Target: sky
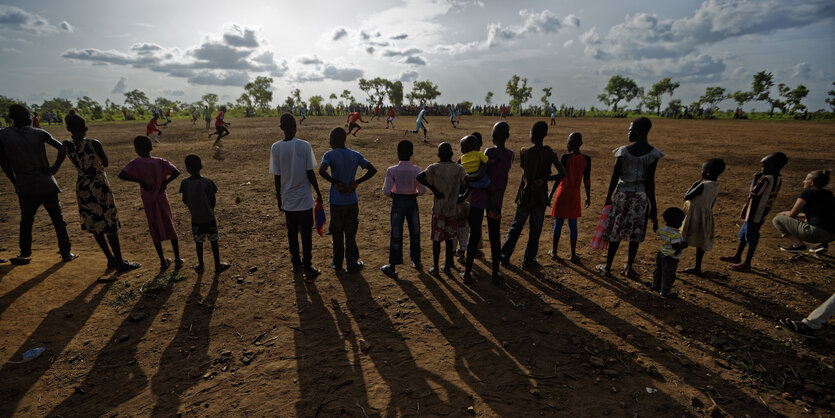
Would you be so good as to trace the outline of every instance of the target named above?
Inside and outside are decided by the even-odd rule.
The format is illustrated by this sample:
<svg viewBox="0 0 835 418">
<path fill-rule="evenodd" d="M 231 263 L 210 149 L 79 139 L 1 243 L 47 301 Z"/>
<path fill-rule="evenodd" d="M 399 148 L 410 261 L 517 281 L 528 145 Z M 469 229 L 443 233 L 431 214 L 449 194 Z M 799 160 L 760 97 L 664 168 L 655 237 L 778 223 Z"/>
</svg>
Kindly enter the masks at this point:
<svg viewBox="0 0 835 418">
<path fill-rule="evenodd" d="M 794 88 L 801 83 L 812 91 L 803 102 L 810 110 L 828 108 L 824 101 L 835 79 L 835 0 L 678 0 L 674 1 L 530 0 L 498 1 L 481 0 L 287 1 L 94 1 L 0 0 L 0 94 L 34 104 L 56 96 L 72 100 L 83 96 L 123 103 L 124 92 L 139 88 L 152 100 L 160 96 L 185 102 L 197 101 L 205 93 L 217 93 L 223 102 L 234 102 L 243 92 L 243 85 L 258 76 L 273 77 L 273 106 L 283 102 L 293 88 L 301 89 L 302 99 L 350 90 L 359 101 L 366 98 L 357 85 L 358 79 L 379 77 L 403 81 L 407 93 L 415 80 L 430 80 L 440 87 L 439 102 L 483 102 L 487 91 L 495 92 L 493 103 L 509 102 L 504 86 L 515 73 L 527 79 L 534 92 L 529 103 L 539 103 L 543 88 L 552 87 L 551 102 L 579 107 L 604 106 L 596 99 L 612 75 L 628 76 L 646 89 L 667 76 L 681 85 L 671 97 L 688 104 L 704 94 L 706 87 L 721 86 L 729 91 L 750 90 L 753 73 L 764 70 L 774 74 L 774 81 Z M 748 103 L 744 110 L 766 108 L 762 103 Z M 736 107 L 730 99 L 720 104 L 723 109 Z"/>
</svg>

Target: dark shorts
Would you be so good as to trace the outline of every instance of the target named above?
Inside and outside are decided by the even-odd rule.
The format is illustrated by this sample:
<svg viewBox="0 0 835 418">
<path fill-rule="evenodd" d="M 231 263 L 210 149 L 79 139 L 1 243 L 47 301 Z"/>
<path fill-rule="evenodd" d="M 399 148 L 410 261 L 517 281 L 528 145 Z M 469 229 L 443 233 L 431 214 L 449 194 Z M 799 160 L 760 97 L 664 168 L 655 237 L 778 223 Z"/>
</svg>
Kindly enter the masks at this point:
<svg viewBox="0 0 835 418">
<path fill-rule="evenodd" d="M 223 133 L 227 135 L 229 134 L 229 133 L 228 129 L 224 126 L 216 126 L 216 131 L 217 135 L 221 135 Z"/>
<path fill-rule="evenodd" d="M 200 243 L 208 241 L 218 241 L 219 237 L 216 222 L 212 222 L 210 223 L 202 223 L 200 224 L 192 223 L 192 230 L 194 241 Z"/>
<path fill-rule="evenodd" d="M 348 132 L 350 132 L 354 130 L 354 128 L 360 128 L 360 126 L 356 123 L 352 123 L 349 125 Z"/>
</svg>

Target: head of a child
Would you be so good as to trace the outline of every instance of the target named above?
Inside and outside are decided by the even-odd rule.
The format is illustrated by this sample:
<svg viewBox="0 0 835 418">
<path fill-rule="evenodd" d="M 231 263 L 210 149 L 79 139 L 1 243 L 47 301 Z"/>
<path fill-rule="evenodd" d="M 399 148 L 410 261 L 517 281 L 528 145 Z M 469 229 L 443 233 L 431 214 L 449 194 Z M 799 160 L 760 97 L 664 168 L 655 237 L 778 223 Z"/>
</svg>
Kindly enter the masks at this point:
<svg viewBox="0 0 835 418">
<path fill-rule="evenodd" d="M 409 161 L 413 154 L 413 145 L 411 141 L 407 140 L 401 140 L 397 146 L 397 154 L 399 161 Z"/>
<path fill-rule="evenodd" d="M 202 162 L 199 156 L 194 154 L 190 154 L 185 157 L 185 162 L 186 170 L 193 176 L 198 177 L 202 168 Z"/>
<path fill-rule="evenodd" d="M 663 218 L 666 225 L 673 228 L 680 228 L 682 224 L 685 217 L 685 213 L 677 207 L 670 207 L 665 210 L 663 214 Z"/>
<path fill-rule="evenodd" d="M 157 113 L 156 112 L 155 110 L 152 116 L 152 120 L 154 121 L 158 120 L 158 116 L 159 117 Z"/>
<path fill-rule="evenodd" d="M 726 167 L 724 160 L 717 158 L 707 160 L 703 165 L 701 177 L 705 180 L 716 181 L 718 178 L 724 171 Z"/>
<path fill-rule="evenodd" d="M 548 128 L 548 124 L 544 121 L 537 121 L 532 125 L 530 135 L 530 139 L 532 143 L 537 144 L 541 144 L 544 140 L 545 136 L 547 136 Z"/>
<path fill-rule="evenodd" d="M 779 152 L 775 152 L 763 158 L 760 162 L 762 166 L 762 170 L 764 174 L 773 175 L 779 174 L 781 169 L 788 163 L 788 159 L 785 153 Z"/>
<path fill-rule="evenodd" d="M 438 147 L 438 157 L 441 162 L 452 162 L 453 150 L 451 144 L 446 142 L 442 142 Z M 473 143 L 475 140 L 475 138 L 471 136 L 470 136 L 464 138 L 472 138 Z M 462 138 L 462 146 L 464 140 Z"/>
<path fill-rule="evenodd" d="M 225 106 L 220 106 L 219 109 L 220 111 L 225 113 L 227 109 Z"/>
<path fill-rule="evenodd" d="M 635 142 L 641 140 L 646 140 L 649 132 L 651 130 L 652 124 L 649 118 L 645 117 L 639 117 L 634 120 L 630 125 L 628 133 L 628 138 L 630 142 Z"/>
<path fill-rule="evenodd" d="M 340 127 L 336 127 L 330 132 L 329 137 L 329 143 L 332 149 L 345 148 L 345 146 L 347 135 L 346 131 Z"/>
<path fill-rule="evenodd" d="M 460 144 L 461 154 L 465 154 L 474 150 L 477 150 L 477 140 L 473 135 L 468 135 L 460 138 Z"/>
<path fill-rule="evenodd" d="M 86 133 L 87 129 L 85 120 L 80 116 L 74 113 L 68 114 L 65 118 L 65 125 L 67 130 L 74 136 L 82 135 L 82 136 Z"/>
<path fill-rule="evenodd" d="M 470 135 L 476 138 L 476 148 L 474 149 L 479 150 L 483 145 L 483 140 L 482 136 L 480 132 L 475 131 L 470 134 Z"/>
<path fill-rule="evenodd" d="M 509 137 L 509 124 L 504 121 L 500 121 L 495 123 L 492 129 L 492 137 L 493 143 L 496 147 L 503 148 L 506 141 Z"/>
<path fill-rule="evenodd" d="M 291 138 L 295 136 L 296 130 L 296 122 L 295 118 L 292 114 L 288 112 L 284 112 L 280 118 L 280 128 L 284 133 L 286 138 Z"/>
<path fill-rule="evenodd" d="M 146 136 L 137 136 L 133 139 L 135 151 L 140 157 L 149 157 L 152 149 L 152 143 L 150 139 Z"/>
<path fill-rule="evenodd" d="M 816 170 L 807 174 L 806 178 L 804 180 L 803 185 L 805 189 L 814 188 L 822 189 L 828 185 L 830 178 L 831 170 Z"/>
<path fill-rule="evenodd" d="M 567 143 L 567 148 L 568 152 L 575 153 L 580 153 L 580 148 L 583 144 L 582 137 L 581 133 L 577 132 L 573 132 L 568 136 Z"/>
<path fill-rule="evenodd" d="M 11 118 L 15 127 L 22 128 L 30 125 L 32 120 L 31 115 L 27 107 L 21 104 L 12 104 L 9 108 L 8 116 Z"/>
</svg>

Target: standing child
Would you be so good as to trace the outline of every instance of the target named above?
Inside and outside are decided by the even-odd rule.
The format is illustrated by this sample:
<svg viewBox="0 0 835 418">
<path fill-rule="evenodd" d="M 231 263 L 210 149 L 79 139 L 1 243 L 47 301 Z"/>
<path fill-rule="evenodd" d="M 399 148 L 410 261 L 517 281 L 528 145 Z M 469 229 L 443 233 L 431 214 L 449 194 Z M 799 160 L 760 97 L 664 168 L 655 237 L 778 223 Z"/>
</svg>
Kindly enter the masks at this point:
<svg viewBox="0 0 835 418">
<path fill-rule="evenodd" d="M 460 121 L 456 119 L 456 112 L 455 108 L 451 103 L 449 106 L 448 104 L 448 109 L 450 117 L 450 124 L 451 122 L 453 128 L 457 128 L 457 124 L 461 122 Z"/>
<path fill-rule="evenodd" d="M 218 239 L 218 230 L 214 210 L 218 188 L 212 180 L 201 176 L 202 162 L 198 155 L 191 154 L 185 157 L 186 168 L 191 176 L 182 180 L 179 191 L 182 195 L 182 200 L 189 210 L 192 218 L 192 230 L 197 252 L 198 263 L 193 269 L 198 273 L 203 273 L 204 269 L 203 248 L 203 243 L 208 240 L 211 246 L 215 264 L 215 274 L 228 270 L 230 265 L 220 261 Z"/>
<path fill-rule="evenodd" d="M 466 251 L 469 235 L 468 219 L 470 207 L 468 201 L 458 203 L 457 220 L 458 226 L 456 242 L 456 255 L 462 265 L 466 264 Z"/>
<path fill-rule="evenodd" d="M 702 168 L 701 179 L 694 183 L 686 193 L 684 207 L 685 216 L 681 232 L 683 240 L 691 246 L 696 247 L 696 257 L 694 266 L 684 270 L 684 273 L 698 275 L 702 273 L 701 265 L 705 252 L 711 250 L 714 237 L 714 222 L 712 210 L 717 196 L 720 190 L 720 185 L 717 178 L 725 169 L 725 162 L 721 159 L 710 159 L 703 164 Z"/>
<path fill-rule="evenodd" d="M 441 242 L 446 242 L 446 262 L 444 266 L 444 273 L 451 276 L 454 263 L 454 249 L 458 226 L 458 196 L 461 187 L 464 183 L 464 178 L 467 174 L 462 166 L 452 161 L 453 152 L 450 144 L 443 142 L 438 147 L 439 162 L 430 165 L 417 176 L 417 181 L 431 190 L 434 195 L 431 223 L 431 235 L 433 246 L 433 267 L 429 272 L 435 276 L 440 276 L 439 261 Z"/>
<path fill-rule="evenodd" d="M 210 129 L 211 115 L 211 111 L 209 106 L 208 105 L 204 107 L 203 114 L 204 119 L 206 124 L 205 129 L 208 130 Z"/>
<path fill-rule="evenodd" d="M 720 257 L 720 260 L 732 263 L 727 268 L 735 271 L 746 272 L 751 271 L 751 262 L 760 237 L 759 230 L 779 191 L 781 184 L 780 170 L 789 162 L 787 156 L 781 152 L 775 152 L 761 159 L 762 170 L 754 174 L 748 199 L 742 211 L 741 218 L 744 222 L 738 234 L 739 243 L 736 255 Z M 743 263 L 741 257 L 747 244 L 748 250 Z"/>
<path fill-rule="evenodd" d="M 403 263 L 403 222 L 407 221 L 410 237 L 410 256 L 413 266 L 418 269 L 422 268 L 420 242 L 420 224 L 417 200 L 417 196 L 424 194 L 425 189 L 416 179 L 417 175 L 421 172 L 421 168 L 413 164 L 410 160 L 413 154 L 413 144 L 407 140 L 401 140 L 397 146 L 398 165 L 387 168 L 386 176 L 382 192 L 392 198 L 391 209 L 391 229 L 389 255 L 389 263 L 381 267 L 381 271 L 389 277 L 397 277 L 396 265 Z"/>
<path fill-rule="evenodd" d="M 306 120 L 307 109 L 306 106 L 301 106 L 300 109 L 300 114 L 301 118 L 299 121 L 299 125 L 303 124 L 303 121 Z"/>
<path fill-rule="evenodd" d="M 213 144 L 213 147 L 218 147 L 222 138 L 229 135 L 230 133 L 227 127 L 230 124 L 224 121 L 224 116 L 226 109 L 223 105 L 219 109 L 215 122 L 216 132 L 208 134 L 208 138 L 210 139 L 212 135 L 216 133 L 218 137 Z"/>
<path fill-rule="evenodd" d="M 584 184 L 586 197 L 583 207 L 588 208 L 590 204 L 590 168 L 591 164 L 590 157 L 580 152 L 582 144 L 582 135 L 578 132 L 573 132 L 568 136 L 567 147 L 568 153 L 561 155 L 561 161 L 567 172 L 567 177 L 555 183 L 552 189 L 552 196 L 556 189 L 556 196 L 550 213 L 555 219 L 553 234 L 553 245 L 550 253 L 553 260 L 559 259 L 557 252 L 563 224 L 567 218 L 570 236 L 571 256 L 570 261 L 577 264 L 580 260 L 576 254 L 576 245 L 578 237 L 578 219 L 581 215 L 580 196 L 581 192 L 580 188 L 582 183 Z"/>
<path fill-rule="evenodd" d="M 687 243 L 683 241 L 679 229 L 686 214 L 681 209 L 674 207 L 667 208 L 662 216 L 666 224 L 657 230 L 656 234 L 660 237 L 662 244 L 656 256 L 655 269 L 653 275 L 653 281 L 651 287 L 651 291 L 658 291 L 662 297 L 673 299 L 678 297 L 678 293 L 671 290 L 676 279 L 676 271 L 682 250 L 687 247 Z"/>
<path fill-rule="evenodd" d="M 377 172 L 376 168 L 358 152 L 351 149 L 346 148 L 346 131 L 339 126 L 331 131 L 329 138 L 330 145 L 332 149 L 324 154 L 318 174 L 331 183 L 329 198 L 331 219 L 330 227 L 333 243 L 333 254 L 332 267 L 338 272 L 342 270 L 343 255 L 346 262 L 346 272 L 351 273 L 357 272 L 364 267 L 364 263 L 359 260 L 359 253 L 356 241 L 359 219 L 358 196 L 356 192 L 357 186 L 373 177 Z M 355 179 L 357 168 L 362 168 L 367 171 L 362 177 Z"/>
<path fill-rule="evenodd" d="M 159 139 L 162 133 L 159 128 L 158 121 L 158 115 L 154 114 L 154 115 L 147 125 L 146 128 L 146 135 L 150 138 L 152 134 L 156 133 L 153 138 L 154 142 L 159 143 Z"/>
<path fill-rule="evenodd" d="M 555 126 L 555 122 L 557 113 L 557 110 L 554 104 L 552 103 L 550 107 L 550 126 Z"/>
<path fill-rule="evenodd" d="M 388 116 L 387 120 L 386 129 L 388 129 L 390 124 L 392 129 L 396 129 L 395 128 L 393 121 L 395 118 L 395 111 L 394 107 L 390 107 L 388 112 Z"/>
<path fill-rule="evenodd" d="M 134 140 L 135 151 L 139 157 L 134 159 L 123 168 L 119 175 L 120 179 L 137 183 L 142 187 L 140 192 L 144 209 L 148 222 L 149 231 L 159 258 L 162 270 L 168 268 L 171 264 L 171 260 L 164 257 L 161 242 L 170 240 L 175 259 L 175 269 L 182 267 L 184 260 L 180 257 L 177 234 L 174 225 L 166 189 L 167 185 L 180 174 L 179 170 L 167 160 L 151 156 L 152 145 L 150 139 L 145 136 L 137 136 Z"/>
<path fill-rule="evenodd" d="M 192 108 L 191 111 L 192 121 L 192 125 L 195 125 L 199 117 L 199 112 L 196 108 Z"/>
</svg>

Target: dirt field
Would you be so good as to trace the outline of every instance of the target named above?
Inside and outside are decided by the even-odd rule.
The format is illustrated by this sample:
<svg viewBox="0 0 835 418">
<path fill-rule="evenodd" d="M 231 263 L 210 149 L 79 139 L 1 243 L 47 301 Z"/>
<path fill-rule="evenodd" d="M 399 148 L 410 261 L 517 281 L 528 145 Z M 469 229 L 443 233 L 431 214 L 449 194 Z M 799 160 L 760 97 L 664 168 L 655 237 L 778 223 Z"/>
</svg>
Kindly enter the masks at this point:
<svg viewBox="0 0 835 418">
<path fill-rule="evenodd" d="M 726 413 L 733 416 L 832 415 L 835 402 L 831 390 L 835 377 L 832 349 L 835 337 L 831 327 L 809 340 L 777 326 L 782 317 L 801 318 L 835 291 L 834 249 L 822 256 L 792 256 L 777 249 L 785 244 L 767 219 L 752 275 L 728 271 L 718 258 L 735 250 L 739 213 L 760 157 L 780 149 L 790 157 L 774 212 L 790 209 L 808 170 L 835 167 L 835 124 L 806 122 L 688 121 L 655 120 L 649 141 L 667 155 L 658 165 L 658 208 L 682 204 L 683 193 L 699 176 L 702 161 L 722 156 L 728 164 L 715 210 L 717 245 L 705 258 L 705 277 L 679 275 L 680 300 L 665 301 L 644 288 L 659 242 L 651 233 L 640 249 L 637 268 L 643 279 L 604 278 L 592 271 L 605 255 L 588 249 L 614 162 L 611 150 L 627 142 L 628 119 L 560 119 L 545 141 L 562 153 L 568 132 L 581 131 L 592 162 L 592 205 L 580 223 L 581 266 L 554 262 L 547 256 L 553 219 L 547 218 L 538 256 L 545 268 L 534 274 L 510 266 L 504 286 L 491 286 L 485 260 L 475 261 L 480 283 L 469 289 L 458 276 L 440 279 L 402 265 L 399 280 L 388 279 L 378 268 L 388 260 L 389 202 L 380 192 L 386 167 L 396 163 L 395 143 L 405 137 L 402 130 L 385 130 L 382 119 L 369 124 L 348 141 L 381 171 L 360 189 L 360 254 L 367 267 L 358 275 L 337 277 L 330 267 L 331 239 L 314 235 L 314 265 L 324 272 L 315 282 L 304 282 L 291 274 L 283 215 L 277 210 L 268 165 L 270 144 L 281 138 L 277 119 L 234 119 L 223 154 L 216 159 L 202 127 L 186 121 L 173 121 L 153 155 L 169 159 L 184 171 L 184 155 L 197 152 L 203 159 L 204 173 L 219 185 L 217 212 L 222 257 L 234 267 L 216 278 L 210 269 L 200 277 L 190 269 L 160 274 L 136 185 L 116 179 L 120 169 L 134 156 L 131 139 L 144 131 L 144 121 L 90 127 L 89 137 L 101 139 L 112 163 L 108 169 L 123 227 L 120 236 L 127 259 L 141 262 L 144 268 L 118 277 L 116 283 L 97 283 L 107 264 L 91 236 L 80 229 L 74 190 L 75 170 L 67 160 L 57 176 L 73 246 L 80 259 L 60 264 L 54 232 L 44 211 L 36 217 L 33 263 L 27 266 L 0 265 L 0 360 L 18 360 L 27 349 L 44 346 L 45 354 L 29 363 L 3 365 L 0 374 L 0 416 L 172 416 L 381 416 L 424 415 L 475 416 L 676 416 Z M 460 129 L 452 129 L 443 117 L 430 117 L 430 145 L 423 145 L 415 134 L 415 162 L 423 167 L 437 160 L 435 145 L 476 129 L 488 138 L 494 118 L 464 117 Z M 18 205 L 8 180 L 2 178 L 0 190 L 0 258 L 17 254 Z M 188 211 L 180 200 L 178 179 L 168 189 L 187 267 L 195 263 Z M 327 149 L 327 131 L 344 123 L 343 118 L 310 118 L 296 135 L 311 142 L 318 160 Z M 512 118 L 509 146 L 515 152 L 529 144 L 528 131 L 535 118 Z M 432 264 L 428 230 L 431 196 L 420 198 L 424 265 Z M 514 211 L 512 194 L 522 171 L 515 162 L 503 214 L 502 235 L 506 234 Z M 511 261 L 518 266 L 524 249 L 525 232 Z M 397 128 L 413 128 L 414 117 L 399 117 Z M 691 266 L 695 250 L 687 249 L 680 268 Z M 69 137 L 62 127 L 46 128 L 59 140 Z M 621 266 L 626 256 L 624 247 L 614 263 Z"/>
</svg>

